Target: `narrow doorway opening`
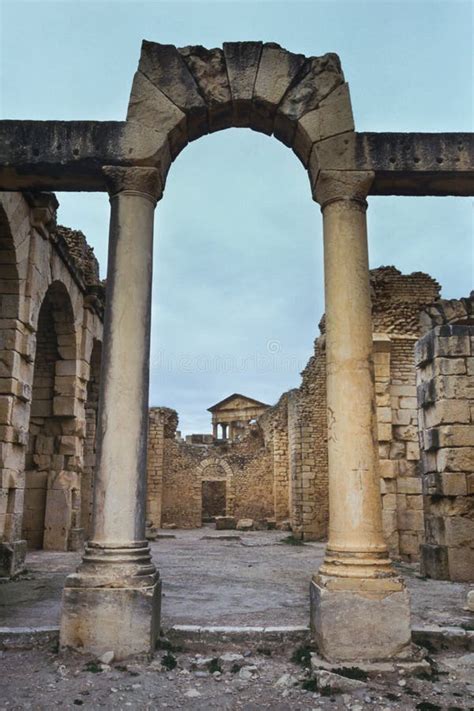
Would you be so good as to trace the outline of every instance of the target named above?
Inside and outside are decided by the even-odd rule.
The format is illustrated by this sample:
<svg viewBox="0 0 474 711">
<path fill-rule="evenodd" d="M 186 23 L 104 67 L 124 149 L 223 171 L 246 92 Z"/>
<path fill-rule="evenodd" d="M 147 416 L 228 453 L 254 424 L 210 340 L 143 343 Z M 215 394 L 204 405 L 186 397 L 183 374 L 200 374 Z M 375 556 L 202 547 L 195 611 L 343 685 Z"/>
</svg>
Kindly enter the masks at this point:
<svg viewBox="0 0 474 711">
<path fill-rule="evenodd" d="M 215 521 L 216 516 L 226 516 L 226 481 L 217 481 L 202 481 L 202 523 L 211 523 Z"/>
</svg>

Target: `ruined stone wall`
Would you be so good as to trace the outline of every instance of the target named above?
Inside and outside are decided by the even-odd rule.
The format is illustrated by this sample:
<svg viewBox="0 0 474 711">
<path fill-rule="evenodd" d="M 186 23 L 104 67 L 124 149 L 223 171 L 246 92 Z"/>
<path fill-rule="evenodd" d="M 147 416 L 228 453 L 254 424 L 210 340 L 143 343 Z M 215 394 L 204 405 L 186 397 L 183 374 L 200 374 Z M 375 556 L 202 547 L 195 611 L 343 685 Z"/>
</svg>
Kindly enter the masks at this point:
<svg viewBox="0 0 474 711">
<path fill-rule="evenodd" d="M 175 524 L 180 527 L 199 527 L 202 523 L 202 489 L 204 481 L 223 481 L 226 485 L 226 513 L 240 518 L 252 518 L 257 519 L 274 518 L 272 449 L 265 445 L 262 429 L 254 427 L 243 441 L 234 443 L 192 444 L 176 439 L 177 413 L 166 408 L 151 408 L 149 424 L 147 515 L 149 524 L 155 526 Z"/>
<path fill-rule="evenodd" d="M 419 428 L 422 463 L 426 543 L 422 547 L 422 571 L 430 578 L 474 582 L 474 297 L 457 301 L 441 301 L 425 313 L 425 324 L 429 331 L 417 342 L 416 349 L 419 413 Z"/>
<path fill-rule="evenodd" d="M 439 297 L 439 285 L 429 276 L 422 273 L 403 275 L 393 267 L 384 267 L 371 271 L 374 343 L 374 367 L 377 413 L 377 433 L 379 444 L 384 530 L 392 554 L 411 560 L 418 559 L 420 546 L 424 538 L 417 419 L 416 386 L 414 359 L 414 344 L 420 332 L 420 311 Z M 291 519 L 294 530 L 308 540 L 320 538 L 327 534 L 328 506 L 327 424 L 326 405 L 325 324 L 324 316 L 320 325 L 322 335 L 315 343 L 315 352 L 302 374 L 302 385 L 293 395 L 289 423 L 291 495 Z"/>
<path fill-rule="evenodd" d="M 289 515 L 294 534 L 310 540 L 322 539 L 327 535 L 328 515 L 328 482 L 325 337 L 324 317 L 320 323 L 321 335 L 315 342 L 314 354 L 303 371 L 300 387 L 285 394 L 257 420 L 261 436 L 227 447 L 193 445 L 190 449 L 175 441 L 164 449 L 167 462 L 164 466 L 163 487 L 163 522 L 200 526 L 201 482 L 205 476 L 200 468 L 207 461 L 225 461 L 232 471 L 228 492 L 232 512 L 239 516 L 271 517 L 282 523 Z M 394 266 L 371 270 L 373 311 L 374 369 L 384 531 L 392 556 L 417 561 L 425 535 L 419 441 L 414 346 L 420 335 L 420 315 L 425 307 L 439 299 L 439 285 L 428 275 L 418 272 L 404 276 Z"/>
<path fill-rule="evenodd" d="M 0 372 L 0 574 L 9 575 L 21 569 L 25 550 L 24 531 L 30 545 L 65 550 L 80 546 L 82 538 L 81 517 L 81 496 L 85 429 L 85 407 L 93 341 L 102 338 L 103 286 L 94 282 L 91 254 L 80 267 L 75 265 L 75 254 L 70 250 L 67 236 L 58 236 L 55 221 L 57 201 L 51 193 L 22 194 L 18 193 L 0 193 Z M 88 269 L 90 285 L 83 278 Z"/>
</svg>

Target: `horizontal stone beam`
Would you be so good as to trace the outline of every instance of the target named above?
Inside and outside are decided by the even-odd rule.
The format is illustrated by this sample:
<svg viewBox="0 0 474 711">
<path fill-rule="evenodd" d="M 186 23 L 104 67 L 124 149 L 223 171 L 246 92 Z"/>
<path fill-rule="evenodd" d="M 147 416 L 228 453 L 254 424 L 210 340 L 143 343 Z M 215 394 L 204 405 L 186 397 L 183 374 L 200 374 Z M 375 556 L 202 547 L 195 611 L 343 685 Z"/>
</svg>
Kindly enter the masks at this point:
<svg viewBox="0 0 474 711">
<path fill-rule="evenodd" d="M 376 195 L 454 195 L 463 196 L 474 195 L 474 133 L 347 133 L 322 141 L 314 146 L 311 162 L 314 174 L 318 169 L 349 171 L 374 171 L 375 177 L 370 193 Z"/>
<path fill-rule="evenodd" d="M 7 121 L 0 121 L 0 190 L 105 191 L 106 187 L 101 169 L 103 165 L 129 166 L 157 166 L 165 177 L 171 160 L 166 136 L 161 132 L 134 122 L 64 121 Z M 474 195 L 474 133 L 355 133 L 349 132 L 315 143 L 310 161 L 313 183 L 319 170 L 373 171 L 376 175 L 370 194 L 381 195 Z"/>
<path fill-rule="evenodd" d="M 103 165 L 134 166 L 158 165 L 165 153 L 169 154 L 166 138 L 156 131 L 131 122 L 69 121 L 29 121 L 5 120 L 0 122 L 0 190 L 105 191 L 106 187 L 101 168 Z"/>
</svg>

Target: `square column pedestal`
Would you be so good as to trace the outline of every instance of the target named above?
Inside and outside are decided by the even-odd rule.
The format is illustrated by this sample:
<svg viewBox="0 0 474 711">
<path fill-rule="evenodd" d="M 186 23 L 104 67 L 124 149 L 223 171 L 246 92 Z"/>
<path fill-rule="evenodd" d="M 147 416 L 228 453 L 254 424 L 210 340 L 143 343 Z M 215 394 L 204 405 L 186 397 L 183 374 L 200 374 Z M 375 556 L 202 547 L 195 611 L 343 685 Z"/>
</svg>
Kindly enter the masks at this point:
<svg viewBox="0 0 474 711">
<path fill-rule="evenodd" d="M 411 638 L 409 596 L 402 579 L 396 578 L 339 578 L 322 575 L 315 575 L 310 585 L 310 601 L 311 627 L 315 637 L 319 653 L 330 661 L 349 661 L 360 660 L 368 661 L 385 660 L 399 656 L 405 656 L 410 648 Z"/>
<path fill-rule="evenodd" d="M 117 569 L 112 563 L 108 570 L 91 571 L 91 552 L 86 549 L 85 562 L 80 566 L 78 573 L 68 576 L 63 592 L 60 637 L 60 648 L 66 647 L 98 656 L 108 651 L 113 651 L 116 659 L 124 659 L 133 655 L 153 653 L 160 630 L 161 581 L 154 567 L 145 574 L 129 575 L 126 570 Z"/>
</svg>

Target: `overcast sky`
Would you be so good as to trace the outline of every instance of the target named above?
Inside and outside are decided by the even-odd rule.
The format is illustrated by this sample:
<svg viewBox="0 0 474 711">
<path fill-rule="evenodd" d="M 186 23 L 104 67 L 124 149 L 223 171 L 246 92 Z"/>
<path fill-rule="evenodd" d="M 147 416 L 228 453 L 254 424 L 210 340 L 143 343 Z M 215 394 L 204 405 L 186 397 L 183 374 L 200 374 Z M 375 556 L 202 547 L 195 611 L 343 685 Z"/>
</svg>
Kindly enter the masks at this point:
<svg viewBox="0 0 474 711">
<path fill-rule="evenodd" d="M 165 194 L 156 211 L 150 404 L 177 408 L 183 432 L 210 432 L 210 416 L 205 409 L 236 390 L 272 404 L 283 391 L 299 385 L 299 373 L 309 358 L 323 308 L 322 238 L 319 206 L 312 201 L 306 174 L 294 153 L 276 140 L 246 129 L 233 129 L 202 138 L 185 148 L 170 170 Z M 179 45 L 221 46 L 223 41 L 251 40 L 275 41 L 290 50 L 308 55 L 338 52 L 350 87 L 356 127 L 360 131 L 473 131 L 472 3 L 459 0 L 351 1 L 221 2 L 99 1 L 44 1 L 0 0 L 1 48 L 0 114 L 2 118 L 123 120 L 142 39 Z M 393 264 L 406 273 L 422 270 L 430 273 L 443 285 L 443 297 L 467 296 L 473 284 L 472 201 L 465 198 L 371 198 L 368 214 L 371 267 Z M 60 194 L 59 222 L 83 231 L 94 248 L 105 277 L 109 207 L 105 194 Z"/>
</svg>

